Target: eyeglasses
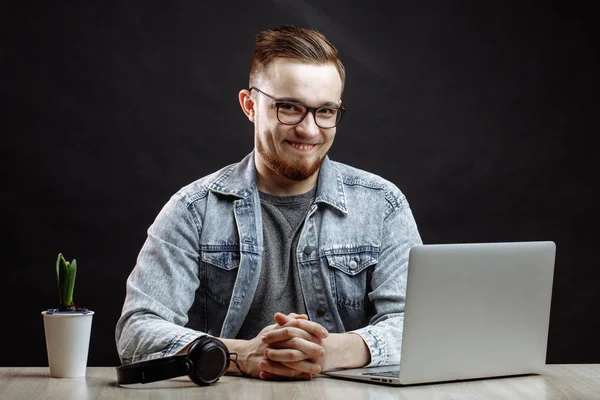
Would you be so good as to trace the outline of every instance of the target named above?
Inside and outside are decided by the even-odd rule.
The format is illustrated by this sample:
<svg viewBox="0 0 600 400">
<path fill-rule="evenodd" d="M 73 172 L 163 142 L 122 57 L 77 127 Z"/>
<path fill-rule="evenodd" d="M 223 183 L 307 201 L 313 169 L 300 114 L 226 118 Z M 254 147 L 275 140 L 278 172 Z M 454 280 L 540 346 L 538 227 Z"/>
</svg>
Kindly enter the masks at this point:
<svg viewBox="0 0 600 400">
<path fill-rule="evenodd" d="M 297 125 L 303 121 L 309 111 L 312 112 L 316 125 L 321 128 L 326 129 L 332 128 L 338 125 L 342 117 L 346 110 L 344 108 L 330 107 L 309 107 L 302 104 L 287 102 L 283 102 L 263 92 L 257 88 L 251 86 L 250 91 L 255 90 L 264 96 L 276 106 L 277 112 L 277 118 L 279 122 L 285 125 Z"/>
</svg>

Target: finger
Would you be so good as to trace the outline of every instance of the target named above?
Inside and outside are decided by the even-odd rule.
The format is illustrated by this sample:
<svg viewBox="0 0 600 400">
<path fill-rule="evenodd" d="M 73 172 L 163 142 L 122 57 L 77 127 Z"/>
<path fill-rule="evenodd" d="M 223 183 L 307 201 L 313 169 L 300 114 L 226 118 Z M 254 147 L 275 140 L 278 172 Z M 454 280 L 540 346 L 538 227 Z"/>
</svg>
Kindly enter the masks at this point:
<svg viewBox="0 0 600 400">
<path fill-rule="evenodd" d="M 261 371 L 259 374 L 259 378 L 263 380 L 293 380 L 291 379 L 298 380 L 309 380 L 313 379 L 311 374 L 302 373 L 298 373 L 294 378 L 284 377 L 283 377 L 270 373 L 266 371 Z"/>
<path fill-rule="evenodd" d="M 268 344 L 289 340 L 295 338 L 301 339 L 319 344 L 322 342 L 322 339 L 302 329 L 293 327 L 281 327 L 264 333 L 261 339 L 263 343 Z"/>
<path fill-rule="evenodd" d="M 318 338 L 325 338 L 330 335 L 323 326 L 315 322 L 299 319 L 292 319 L 283 325 L 272 330 L 264 334 L 263 339 L 266 338 L 267 342 L 282 340 L 287 336 L 288 338 L 297 337 L 302 337 L 308 340 L 315 341 L 299 331 L 303 331 Z"/>
<path fill-rule="evenodd" d="M 292 319 L 283 325 L 283 327 L 296 327 L 304 330 L 318 337 L 325 338 L 328 336 L 328 331 L 321 325 L 315 322 L 309 320 L 299 319 Z"/>
<path fill-rule="evenodd" d="M 309 360 L 304 360 L 299 362 L 286 362 L 282 363 L 283 366 L 299 371 L 311 374 L 312 375 L 319 374 L 323 368 L 319 364 Z"/>
<path fill-rule="evenodd" d="M 299 319 L 308 320 L 308 315 L 304 314 L 301 314 L 291 313 L 287 315 L 283 314 L 284 313 L 277 312 L 274 317 L 275 322 L 279 325 L 282 325 L 294 319 Z"/>
<path fill-rule="evenodd" d="M 307 358 L 318 359 L 325 356 L 325 351 L 323 347 L 315 343 L 301 339 L 295 338 L 290 340 L 274 343 L 264 350 L 264 355 L 268 358 L 274 361 L 300 361 Z"/>
<path fill-rule="evenodd" d="M 265 349 L 263 353 L 266 358 L 272 361 L 279 362 L 298 362 L 311 357 L 307 354 L 306 354 L 299 350 L 286 348 L 281 349 Z"/>
<path fill-rule="evenodd" d="M 289 316 L 288 317 L 299 319 L 309 320 L 308 319 L 308 315 L 304 314 L 301 314 L 291 313 L 287 315 Z"/>
<path fill-rule="evenodd" d="M 306 374 L 305 372 L 291 368 L 282 364 L 276 362 L 272 362 L 267 360 L 261 360 L 258 365 L 259 369 L 260 367 L 259 377 L 265 372 L 280 379 L 296 379 L 297 377 L 301 377 Z"/>
<path fill-rule="evenodd" d="M 259 363 L 259 368 L 263 371 L 269 372 L 269 373 L 283 377 L 294 378 L 302 373 L 312 374 L 313 375 L 321 372 L 321 367 L 319 364 L 305 360 L 298 362 L 284 364 L 267 360 L 261 360 Z"/>
</svg>

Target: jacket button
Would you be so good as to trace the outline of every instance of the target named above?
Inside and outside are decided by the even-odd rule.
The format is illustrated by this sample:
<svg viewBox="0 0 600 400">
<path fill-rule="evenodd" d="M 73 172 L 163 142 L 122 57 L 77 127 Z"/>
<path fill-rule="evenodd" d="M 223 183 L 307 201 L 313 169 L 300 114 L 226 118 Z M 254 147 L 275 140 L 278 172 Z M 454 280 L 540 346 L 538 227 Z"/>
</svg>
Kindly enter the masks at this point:
<svg viewBox="0 0 600 400">
<path fill-rule="evenodd" d="M 309 245 L 308 245 L 304 248 L 304 252 L 306 256 L 310 255 L 313 251 L 314 249 L 315 248 Z"/>
<path fill-rule="evenodd" d="M 323 317 L 325 315 L 326 311 L 324 307 L 320 306 L 317 310 L 317 314 L 319 317 Z"/>
<path fill-rule="evenodd" d="M 356 270 L 356 269 L 358 266 L 357 262 L 355 260 L 351 260 L 349 263 L 349 269 L 353 271 Z"/>
</svg>

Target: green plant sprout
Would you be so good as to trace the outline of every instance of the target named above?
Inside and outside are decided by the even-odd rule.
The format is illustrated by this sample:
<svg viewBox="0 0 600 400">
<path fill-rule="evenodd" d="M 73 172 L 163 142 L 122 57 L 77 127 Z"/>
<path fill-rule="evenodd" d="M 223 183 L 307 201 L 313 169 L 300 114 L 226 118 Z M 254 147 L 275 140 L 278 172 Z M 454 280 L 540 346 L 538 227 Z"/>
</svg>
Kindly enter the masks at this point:
<svg viewBox="0 0 600 400">
<path fill-rule="evenodd" d="M 75 282 L 77 267 L 77 263 L 75 259 L 69 262 L 64 257 L 62 253 L 59 252 L 56 263 L 57 278 L 60 300 L 60 311 L 70 310 L 75 310 L 75 306 L 73 301 L 73 297 Z"/>
</svg>

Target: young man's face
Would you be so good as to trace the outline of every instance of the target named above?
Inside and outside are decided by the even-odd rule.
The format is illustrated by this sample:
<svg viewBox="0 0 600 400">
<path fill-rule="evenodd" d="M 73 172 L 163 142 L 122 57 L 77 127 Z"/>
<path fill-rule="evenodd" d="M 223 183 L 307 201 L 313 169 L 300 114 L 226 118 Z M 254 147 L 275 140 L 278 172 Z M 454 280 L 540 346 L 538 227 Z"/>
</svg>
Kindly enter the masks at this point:
<svg viewBox="0 0 600 400">
<path fill-rule="evenodd" d="M 316 124 L 313 112 L 309 112 L 298 125 L 285 125 L 278 121 L 276 105 L 263 95 L 254 90 L 251 94 L 255 100 L 255 141 L 257 169 L 264 175 L 276 175 L 277 179 L 293 181 L 302 181 L 315 176 L 334 139 L 336 128 L 320 128 Z M 332 64 L 321 65 L 303 64 L 293 60 L 279 58 L 270 63 L 258 85 L 258 89 L 279 101 L 302 104 L 311 107 L 340 107 L 342 84 L 336 67 Z"/>
</svg>

